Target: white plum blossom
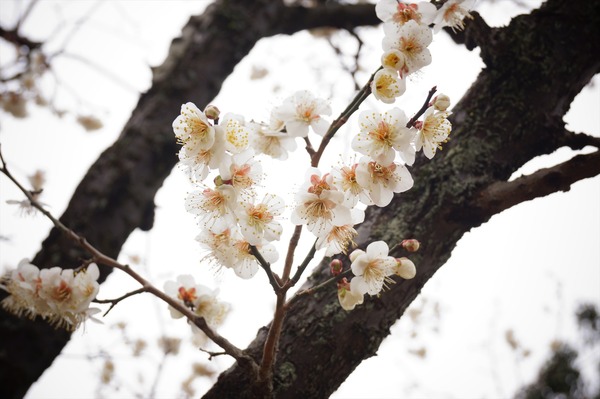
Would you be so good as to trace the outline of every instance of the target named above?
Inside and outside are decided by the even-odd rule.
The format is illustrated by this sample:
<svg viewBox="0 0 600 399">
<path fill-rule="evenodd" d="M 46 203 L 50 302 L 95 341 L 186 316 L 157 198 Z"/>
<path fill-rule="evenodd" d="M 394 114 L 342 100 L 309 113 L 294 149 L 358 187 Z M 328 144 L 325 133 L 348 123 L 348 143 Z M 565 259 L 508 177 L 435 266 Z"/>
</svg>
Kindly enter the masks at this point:
<svg viewBox="0 0 600 399">
<path fill-rule="evenodd" d="M 5 277 L 1 287 L 11 294 L 2 301 L 2 306 L 7 310 L 17 315 L 25 315 L 31 318 L 39 316 L 56 326 L 63 327 L 69 330 L 74 330 L 84 321 L 100 310 L 93 308 L 89 308 L 91 302 L 97 295 L 99 288 L 97 280 L 99 276 L 99 270 L 96 264 L 92 263 L 76 271 L 72 269 L 62 269 L 58 267 L 40 270 L 34 265 L 30 264 L 27 260 L 23 260 L 11 274 Z"/>
<path fill-rule="evenodd" d="M 282 232 L 282 226 L 276 219 L 283 211 L 285 207 L 283 200 L 278 195 L 266 194 L 260 203 L 245 202 L 240 204 L 237 211 L 237 221 L 240 227 L 240 232 L 250 245 L 260 245 L 264 240 L 268 242 L 279 240 Z"/>
<path fill-rule="evenodd" d="M 197 215 L 198 223 L 206 228 L 211 228 L 219 219 L 232 225 L 235 221 L 234 211 L 236 207 L 236 195 L 234 190 L 230 185 L 223 184 L 214 188 L 206 188 L 202 190 L 197 190 L 188 194 L 185 200 L 185 207 L 188 212 Z"/>
<path fill-rule="evenodd" d="M 225 265 L 229 265 L 233 264 L 234 254 L 231 249 L 232 245 L 232 228 L 224 223 L 217 223 L 209 229 L 203 229 L 196 239 L 207 252 L 203 259 L 219 268 Z"/>
<path fill-rule="evenodd" d="M 352 148 L 358 152 L 369 156 L 381 164 L 388 164 L 394 161 L 396 156 L 396 151 L 398 152 L 405 163 L 410 165 L 414 164 L 415 154 L 414 142 L 416 134 L 416 129 L 406 127 L 408 119 L 403 111 L 398 108 L 392 108 L 391 110 L 381 113 L 370 111 L 364 111 L 359 115 L 360 131 L 354 138 L 352 142 Z"/>
<path fill-rule="evenodd" d="M 249 144 L 249 137 L 250 131 L 246 126 L 244 117 L 241 115 L 231 113 L 227 113 L 222 119 L 219 126 L 223 128 L 225 148 L 228 151 L 233 154 L 239 153 L 247 149 Z"/>
<path fill-rule="evenodd" d="M 242 238 L 236 240 L 232 240 L 232 246 L 230 250 L 232 251 L 232 263 L 224 266 L 232 268 L 237 276 L 246 279 L 252 278 L 257 272 L 259 268 L 259 263 L 251 251 L 249 242 Z M 279 256 L 275 248 L 272 244 L 267 244 L 263 245 L 257 245 L 255 246 L 265 260 L 271 264 L 276 262 L 278 260 Z"/>
<path fill-rule="evenodd" d="M 363 294 L 378 295 L 383 288 L 386 282 L 392 281 L 389 276 L 393 275 L 395 271 L 396 261 L 392 256 L 388 256 L 389 248 L 385 242 L 381 241 L 375 241 L 368 245 L 365 252 L 360 253 L 354 257 L 351 267 L 352 271 L 355 276 L 351 281 L 351 291 Z"/>
<path fill-rule="evenodd" d="M 211 148 L 215 139 L 215 130 L 203 112 L 199 110 L 195 104 L 189 102 L 181 106 L 181 114 L 177 117 L 173 123 L 173 129 L 176 137 L 179 143 L 194 150 L 199 149 L 207 150 Z"/>
<path fill-rule="evenodd" d="M 431 54 L 427 47 L 431 44 L 433 37 L 431 29 L 426 25 L 421 25 L 412 20 L 399 27 L 395 25 L 389 24 L 384 25 L 385 36 L 383 40 L 383 49 L 386 51 L 394 49 L 400 51 L 404 56 L 405 65 L 401 70 L 401 75 L 404 76 L 408 75 L 431 63 Z"/>
<path fill-rule="evenodd" d="M 356 180 L 356 169 L 359 163 L 356 163 L 351 166 L 344 165 L 344 166 L 332 168 L 333 183 L 338 190 L 344 192 L 344 204 L 352 209 L 360 200 L 363 204 L 372 203 L 369 198 L 364 188 Z"/>
<path fill-rule="evenodd" d="M 404 24 L 407 22 L 412 20 L 420 24 L 428 25 L 432 23 L 437 11 L 436 7 L 432 4 L 428 2 L 410 3 L 406 3 L 396 0 L 380 0 L 376 5 L 375 9 L 377 17 L 384 22 L 389 23 Z"/>
<path fill-rule="evenodd" d="M 454 30 L 460 30 L 464 29 L 464 18 L 472 18 L 469 12 L 474 6 L 475 0 L 448 0 L 437 12 L 433 22 L 434 24 L 434 32 L 436 33 L 440 31 L 443 27 L 447 26 Z"/>
<path fill-rule="evenodd" d="M 296 196 L 297 205 L 292 213 L 290 220 L 294 225 L 307 225 L 308 230 L 318 237 L 328 233 L 333 226 L 342 226 L 352 223 L 350 210 L 344 203 L 344 193 L 337 190 L 333 184 L 333 177 L 329 174 L 325 174 L 322 178 L 318 169 L 310 168 L 307 174 L 309 178 L 307 183 L 302 186 Z"/>
<path fill-rule="evenodd" d="M 394 193 L 398 193 L 406 191 L 412 187 L 414 182 L 407 168 L 403 165 L 392 163 L 383 165 L 367 157 L 362 157 L 356 170 L 356 179 L 359 184 L 364 187 L 367 192 L 372 203 L 367 205 L 373 204 L 380 207 L 387 206 L 393 198 Z"/>
<path fill-rule="evenodd" d="M 431 160 L 435 155 L 437 149 L 441 148 L 441 144 L 447 141 L 451 131 L 452 126 L 450 121 L 446 118 L 451 114 L 446 111 L 435 111 L 434 107 L 429 107 L 425 112 L 423 116 L 424 120 L 415 124 L 419 130 L 418 130 L 416 142 L 416 148 L 418 152 L 422 147 L 424 155 Z"/>
<path fill-rule="evenodd" d="M 221 182 L 226 185 L 231 185 L 237 193 L 244 192 L 252 192 L 253 188 L 260 183 L 263 177 L 262 171 L 262 167 L 259 161 L 255 159 L 253 150 L 250 148 L 241 153 L 231 156 L 225 157 L 219 168 L 220 178 Z"/>
<path fill-rule="evenodd" d="M 225 146 L 223 128 L 220 126 L 215 126 L 215 140 L 211 148 L 205 149 L 184 146 L 180 149 L 179 154 L 180 165 L 188 176 L 193 182 L 202 182 L 208 175 L 211 170 L 216 170 L 223 161 L 225 154 Z"/>
<path fill-rule="evenodd" d="M 364 300 L 364 294 L 356 291 L 352 291 L 351 286 L 348 282 L 346 278 L 343 278 L 341 282 L 338 285 L 338 299 L 340 304 L 343 309 L 349 311 L 354 309 L 358 305 L 362 304 Z"/>
<path fill-rule="evenodd" d="M 389 68 L 383 68 L 375 73 L 373 80 L 371 83 L 371 90 L 374 97 L 383 102 L 389 104 L 394 102 L 396 98 L 400 96 L 405 92 L 406 86 L 405 80 L 401 78 L 396 70 Z"/>
<path fill-rule="evenodd" d="M 229 309 L 229 305 L 218 301 L 216 297 L 218 292 L 200 284 L 196 284 L 195 279 L 190 275 L 178 275 L 175 281 L 170 280 L 164 283 L 164 289 L 166 294 L 180 301 L 183 305 L 191 310 L 197 315 L 203 317 L 209 326 L 214 327 L 221 325 Z M 169 310 L 172 317 L 176 319 L 183 317 L 183 315 L 173 307 L 169 306 Z"/>
<path fill-rule="evenodd" d="M 315 247 L 318 250 L 326 247 L 325 256 L 332 256 L 341 253 L 346 253 L 349 247 L 355 245 L 353 238 L 356 237 L 357 233 L 353 226 L 363 222 L 365 214 L 363 210 L 354 208 L 350 210 L 351 214 L 351 223 L 340 226 L 333 226 L 327 234 L 320 235 L 318 238 Z"/>
<path fill-rule="evenodd" d="M 287 99 L 278 107 L 273 111 L 275 117 L 285 123 L 287 133 L 293 137 L 307 137 L 310 126 L 316 134 L 323 136 L 329 127 L 329 122 L 321 117 L 324 115 L 331 115 L 331 108 L 328 103 L 321 99 L 315 97 L 308 91 L 303 90 L 297 92 Z"/>
<path fill-rule="evenodd" d="M 297 147 L 295 137 L 290 136 L 288 133 L 282 131 L 285 127 L 285 123 L 274 116 L 272 111 L 271 120 L 269 125 L 260 124 L 256 123 L 252 123 L 251 145 L 257 153 L 266 155 L 282 161 L 288 159 L 288 152 L 294 151 Z"/>
</svg>

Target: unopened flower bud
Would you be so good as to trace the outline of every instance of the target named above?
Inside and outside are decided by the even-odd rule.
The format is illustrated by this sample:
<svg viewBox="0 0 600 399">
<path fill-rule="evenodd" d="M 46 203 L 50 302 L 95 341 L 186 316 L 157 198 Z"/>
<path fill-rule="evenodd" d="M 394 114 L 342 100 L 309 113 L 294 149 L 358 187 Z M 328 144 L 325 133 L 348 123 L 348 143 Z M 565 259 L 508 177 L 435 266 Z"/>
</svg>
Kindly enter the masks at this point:
<svg viewBox="0 0 600 399">
<path fill-rule="evenodd" d="M 363 250 L 357 249 L 353 251 L 349 256 L 351 262 L 354 262 L 357 257 L 365 253 Z"/>
<path fill-rule="evenodd" d="M 335 276 L 339 275 L 343 270 L 343 262 L 339 259 L 335 259 L 330 262 L 330 270 L 332 275 Z"/>
<path fill-rule="evenodd" d="M 420 243 L 418 240 L 414 239 L 406 239 L 401 242 L 401 244 L 402 248 L 403 248 L 409 252 L 417 252 L 420 247 Z"/>
<path fill-rule="evenodd" d="M 432 104 L 437 111 L 446 111 L 448 107 L 449 107 L 451 103 L 450 99 L 447 95 L 443 94 L 440 94 L 434 98 L 432 102 Z"/>
<path fill-rule="evenodd" d="M 212 105 L 207 105 L 204 111 L 205 116 L 209 119 L 217 121 L 218 120 L 220 115 L 220 111 L 216 106 Z"/>
<path fill-rule="evenodd" d="M 395 274 L 405 279 L 413 279 L 416 274 L 416 268 L 413 262 L 409 259 L 405 257 L 395 259 L 397 263 L 395 270 Z"/>
</svg>

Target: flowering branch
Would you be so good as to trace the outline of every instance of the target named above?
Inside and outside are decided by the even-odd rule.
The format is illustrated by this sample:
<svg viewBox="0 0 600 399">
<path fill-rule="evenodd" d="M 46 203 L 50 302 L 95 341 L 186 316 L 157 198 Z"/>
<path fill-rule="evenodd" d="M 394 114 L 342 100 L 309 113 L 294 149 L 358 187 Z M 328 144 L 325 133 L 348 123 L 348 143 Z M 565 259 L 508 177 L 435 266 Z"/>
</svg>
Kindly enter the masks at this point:
<svg viewBox="0 0 600 399">
<path fill-rule="evenodd" d="M 182 303 L 157 288 L 127 265 L 122 264 L 101 252 L 88 242 L 85 238 L 80 236 L 57 219 L 40 204 L 34 197 L 29 190 L 25 189 L 16 178 L 12 175 L 2 154 L 0 146 L 0 171 L 10 179 L 23 193 L 27 198 L 32 206 L 37 209 L 42 213 L 61 231 L 70 239 L 75 242 L 93 256 L 94 261 L 109 267 L 121 270 L 140 283 L 144 292 L 149 292 L 165 302 L 182 314 L 228 354 L 234 358 L 239 362 L 253 368 L 257 367 L 254 360 L 243 351 L 235 346 L 208 326 L 204 318 L 197 315 Z"/>
</svg>

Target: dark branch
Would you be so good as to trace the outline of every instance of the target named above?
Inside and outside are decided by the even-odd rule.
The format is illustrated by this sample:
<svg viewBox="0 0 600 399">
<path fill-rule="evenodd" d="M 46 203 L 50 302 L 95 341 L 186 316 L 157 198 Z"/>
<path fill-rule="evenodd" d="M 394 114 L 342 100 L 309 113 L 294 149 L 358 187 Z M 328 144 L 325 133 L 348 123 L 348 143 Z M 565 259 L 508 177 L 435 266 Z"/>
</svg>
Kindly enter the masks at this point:
<svg viewBox="0 0 600 399">
<path fill-rule="evenodd" d="M 541 169 L 530 175 L 526 175 L 509 182 L 496 182 L 484 189 L 475 200 L 474 208 L 485 213 L 490 216 L 520 203 L 561 191 L 569 191 L 572 184 L 583 179 L 593 177 L 600 174 L 600 150 L 591 154 L 578 155 L 567 161 L 550 168 Z"/>
</svg>

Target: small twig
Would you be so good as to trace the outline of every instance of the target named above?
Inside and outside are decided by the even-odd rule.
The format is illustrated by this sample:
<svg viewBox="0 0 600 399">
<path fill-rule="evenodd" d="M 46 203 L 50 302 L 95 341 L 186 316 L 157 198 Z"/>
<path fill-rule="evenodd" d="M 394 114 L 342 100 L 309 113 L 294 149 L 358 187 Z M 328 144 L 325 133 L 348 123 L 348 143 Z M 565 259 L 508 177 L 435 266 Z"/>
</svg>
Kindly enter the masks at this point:
<svg viewBox="0 0 600 399">
<path fill-rule="evenodd" d="M 209 355 L 209 360 L 211 360 L 215 357 L 223 355 L 227 355 L 227 353 L 225 352 L 214 352 L 206 350 L 202 348 L 199 348 L 199 350 Z"/>
<path fill-rule="evenodd" d="M 310 157 L 312 158 L 312 157 L 315 153 L 315 151 L 308 137 L 304 137 L 305 143 L 306 143 L 306 147 L 305 148 Z"/>
<path fill-rule="evenodd" d="M 136 290 L 127 293 L 117 298 L 113 299 L 108 299 L 104 300 L 98 299 L 94 299 L 93 302 L 101 304 L 110 303 L 111 303 L 111 305 L 107 311 L 102 315 L 105 316 L 111 311 L 113 307 L 121 301 L 131 296 L 146 292 L 148 291 L 143 287 Z"/>
<path fill-rule="evenodd" d="M 266 261 L 258 249 L 254 246 L 250 244 L 250 250 L 257 260 L 259 264 L 265 271 L 268 277 L 270 283 L 272 287 L 276 293 L 281 289 L 281 285 L 279 283 L 279 279 L 273 272 L 270 266 L 270 263 Z"/>
<path fill-rule="evenodd" d="M 430 102 L 437 89 L 435 85 L 429 92 L 427 97 L 423 105 L 417 112 L 408 122 L 406 125 L 407 128 L 411 128 L 418 119 L 418 118 L 424 114 L 426 110 L 430 107 Z"/>
<path fill-rule="evenodd" d="M 316 251 L 316 244 L 317 240 L 315 240 L 315 242 L 308 253 L 303 262 L 298 268 L 296 272 L 292 278 L 286 283 L 286 287 L 289 288 L 293 287 L 298 281 L 308 265 L 313 258 Z"/>
<path fill-rule="evenodd" d="M 375 75 L 383 67 L 380 67 L 373 73 L 368 81 L 356 95 L 352 101 L 336 120 L 334 120 L 323 138 L 317 151 L 311 158 L 311 166 L 318 167 L 320 159 L 325 149 L 329 142 L 340 128 L 347 122 L 350 117 L 359 107 L 362 102 L 368 97 L 371 92 L 370 84 L 373 80 Z"/>
<path fill-rule="evenodd" d="M 37 4 L 39 0 L 32 0 L 27 6 L 27 7 L 17 22 L 14 29 L 15 32 L 18 32 L 20 28 L 25 21 L 27 19 L 35 5 Z"/>
</svg>

